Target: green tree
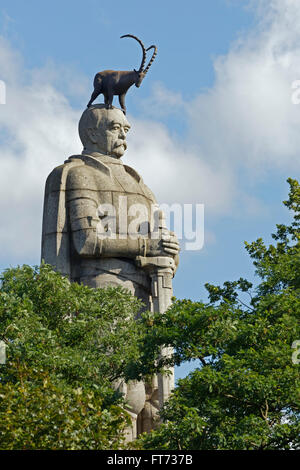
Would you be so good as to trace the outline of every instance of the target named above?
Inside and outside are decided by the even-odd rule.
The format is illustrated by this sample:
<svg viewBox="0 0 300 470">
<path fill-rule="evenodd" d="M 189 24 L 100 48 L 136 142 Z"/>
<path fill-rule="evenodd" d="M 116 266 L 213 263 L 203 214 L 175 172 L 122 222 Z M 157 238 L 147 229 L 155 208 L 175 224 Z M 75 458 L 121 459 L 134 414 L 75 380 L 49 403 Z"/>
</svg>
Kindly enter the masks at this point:
<svg viewBox="0 0 300 470">
<path fill-rule="evenodd" d="M 47 264 L 37 268 L 27 266 L 5 270 L 0 281 L 0 338 L 6 345 L 7 362 L 0 365 L 0 449 L 117 449 L 123 445 L 123 430 L 129 422 L 128 414 L 122 409 L 122 399 L 112 388 L 112 381 L 125 377 L 127 369 L 138 353 L 137 342 L 140 332 L 134 319 L 140 307 L 140 302 L 123 289 L 94 289 L 73 283 L 52 270 Z"/>
<path fill-rule="evenodd" d="M 165 422 L 159 429 L 141 437 L 137 445 L 145 449 L 290 449 L 300 448 L 299 377 L 299 364 L 292 360 L 294 341 L 300 340 L 300 187 L 296 180 L 289 179 L 290 191 L 288 200 L 283 203 L 294 213 L 290 225 L 277 225 L 277 230 L 273 237 L 276 243 L 267 247 L 261 238 L 245 246 L 251 257 L 260 280 L 255 290 L 251 283 L 242 278 L 234 282 L 225 282 L 223 287 L 206 284 L 209 296 L 209 303 L 186 300 L 176 301 L 165 315 L 144 315 L 145 336 L 141 345 L 143 357 L 136 367 L 136 373 L 152 373 L 169 363 L 178 365 L 187 360 L 200 359 L 201 366 L 179 382 L 171 398 L 161 414 Z M 170 361 L 159 360 L 159 350 L 162 345 L 169 345 L 176 349 Z M 249 303 L 244 299 L 249 296 Z"/>
</svg>

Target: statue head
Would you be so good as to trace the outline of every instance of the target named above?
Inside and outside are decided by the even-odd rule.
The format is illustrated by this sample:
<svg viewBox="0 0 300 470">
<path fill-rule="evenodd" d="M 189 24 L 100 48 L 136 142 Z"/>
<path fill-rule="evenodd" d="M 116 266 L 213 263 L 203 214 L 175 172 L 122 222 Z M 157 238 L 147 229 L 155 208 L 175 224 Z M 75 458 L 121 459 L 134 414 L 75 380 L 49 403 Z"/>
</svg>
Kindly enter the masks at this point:
<svg viewBox="0 0 300 470">
<path fill-rule="evenodd" d="M 121 158 L 124 154 L 127 147 L 126 138 L 126 134 L 130 128 L 130 125 L 122 111 L 116 108 L 106 109 L 105 104 L 99 104 L 87 108 L 83 113 L 79 122 L 79 135 L 85 151 L 97 152 L 117 158 Z"/>
</svg>

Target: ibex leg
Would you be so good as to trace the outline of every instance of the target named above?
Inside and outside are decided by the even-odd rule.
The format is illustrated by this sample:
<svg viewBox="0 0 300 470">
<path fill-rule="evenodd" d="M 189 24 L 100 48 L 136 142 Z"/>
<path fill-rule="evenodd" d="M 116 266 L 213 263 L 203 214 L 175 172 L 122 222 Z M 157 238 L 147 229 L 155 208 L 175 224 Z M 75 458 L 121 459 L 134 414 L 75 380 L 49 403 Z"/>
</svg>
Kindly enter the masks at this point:
<svg viewBox="0 0 300 470">
<path fill-rule="evenodd" d="M 125 93 L 120 95 L 119 96 L 119 102 L 122 110 L 125 115 L 126 115 L 125 97 L 126 94 Z"/>
<path fill-rule="evenodd" d="M 113 95 L 113 93 L 112 92 L 108 92 L 108 93 L 104 95 L 106 108 L 108 109 L 112 109 Z"/>
<path fill-rule="evenodd" d="M 98 97 L 101 92 L 102 91 L 99 91 L 95 89 L 91 96 L 89 103 L 88 102 L 87 107 L 90 107 L 93 101 Z"/>
</svg>

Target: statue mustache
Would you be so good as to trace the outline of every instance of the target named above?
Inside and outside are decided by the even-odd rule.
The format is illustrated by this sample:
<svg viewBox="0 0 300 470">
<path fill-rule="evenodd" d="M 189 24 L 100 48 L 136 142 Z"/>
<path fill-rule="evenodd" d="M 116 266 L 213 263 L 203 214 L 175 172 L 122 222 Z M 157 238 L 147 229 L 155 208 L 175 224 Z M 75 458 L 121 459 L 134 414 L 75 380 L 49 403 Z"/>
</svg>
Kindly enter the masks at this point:
<svg viewBox="0 0 300 470">
<path fill-rule="evenodd" d="M 125 140 L 118 139 L 120 140 L 117 140 L 114 146 L 115 148 L 121 146 L 123 146 L 126 151 L 127 147 L 127 144 Z"/>
</svg>

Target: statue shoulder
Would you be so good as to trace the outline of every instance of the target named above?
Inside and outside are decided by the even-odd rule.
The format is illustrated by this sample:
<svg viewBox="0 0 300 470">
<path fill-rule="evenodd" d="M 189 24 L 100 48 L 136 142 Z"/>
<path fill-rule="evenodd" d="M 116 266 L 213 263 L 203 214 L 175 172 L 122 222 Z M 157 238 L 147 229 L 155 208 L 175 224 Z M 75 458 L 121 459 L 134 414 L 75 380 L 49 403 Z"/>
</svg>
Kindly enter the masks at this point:
<svg viewBox="0 0 300 470">
<path fill-rule="evenodd" d="M 138 183 L 142 182 L 143 183 L 142 177 L 140 176 L 138 172 L 131 167 L 127 165 L 124 165 L 125 171 L 133 177 Z"/>
<path fill-rule="evenodd" d="M 98 190 L 102 186 L 106 186 L 106 179 L 111 177 L 110 169 L 104 164 L 91 157 L 80 155 L 70 157 L 69 161 L 73 163 L 73 165 L 68 172 L 67 183 L 67 189 L 85 189 Z"/>
<path fill-rule="evenodd" d="M 138 172 L 131 167 L 127 165 L 124 165 L 124 167 L 127 173 L 131 175 L 139 184 L 143 191 L 146 197 L 154 203 L 156 203 L 156 199 L 153 193 L 149 188 L 144 182 L 142 177 L 140 176 Z"/>
<path fill-rule="evenodd" d="M 80 165 L 79 161 L 74 162 L 68 159 L 65 163 L 54 168 L 48 176 L 46 182 L 46 193 L 54 192 L 58 191 L 65 190 L 65 186 L 67 177 L 70 170 Z"/>
</svg>

